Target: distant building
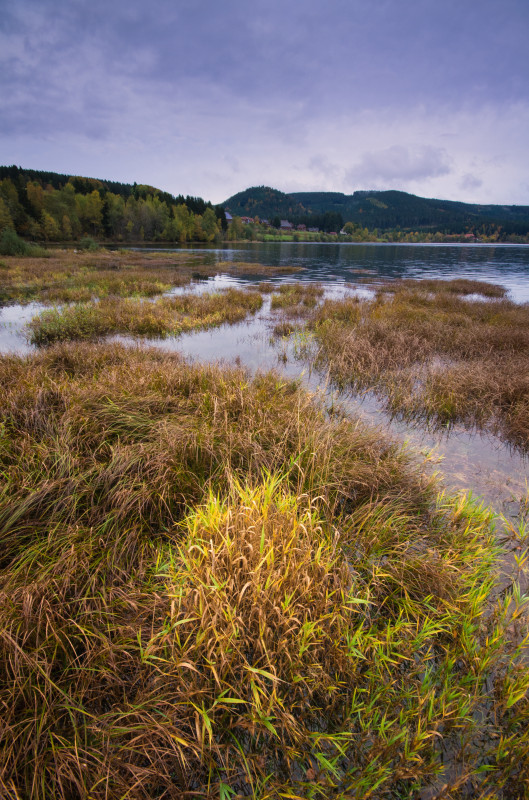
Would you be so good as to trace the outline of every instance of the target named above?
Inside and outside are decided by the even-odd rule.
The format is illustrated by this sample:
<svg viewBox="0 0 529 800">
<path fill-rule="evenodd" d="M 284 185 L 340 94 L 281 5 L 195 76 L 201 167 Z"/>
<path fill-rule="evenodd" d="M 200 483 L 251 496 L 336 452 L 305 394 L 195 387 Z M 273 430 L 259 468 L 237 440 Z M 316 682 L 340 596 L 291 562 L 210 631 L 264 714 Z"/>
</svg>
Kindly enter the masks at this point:
<svg viewBox="0 0 529 800">
<path fill-rule="evenodd" d="M 231 214 L 229 212 L 225 211 L 225 216 L 227 223 L 232 222 L 233 218 Z"/>
<path fill-rule="evenodd" d="M 261 224 L 267 227 L 271 226 L 270 225 L 270 223 L 268 219 L 264 219 L 264 218 L 260 220 Z"/>
<path fill-rule="evenodd" d="M 283 230 L 289 230 L 293 229 L 293 224 L 286 220 L 281 220 L 280 223 L 280 228 Z"/>
<path fill-rule="evenodd" d="M 309 227 L 308 230 L 308 232 L 317 233 L 319 233 L 319 228 L 315 227 Z"/>
<path fill-rule="evenodd" d="M 246 216 L 242 216 L 241 219 L 244 224 L 250 224 L 254 223 L 254 219 Z"/>
<path fill-rule="evenodd" d="M 300 231 L 306 231 L 307 229 L 306 225 L 304 224 L 301 224 L 297 225 L 297 230 Z"/>
</svg>

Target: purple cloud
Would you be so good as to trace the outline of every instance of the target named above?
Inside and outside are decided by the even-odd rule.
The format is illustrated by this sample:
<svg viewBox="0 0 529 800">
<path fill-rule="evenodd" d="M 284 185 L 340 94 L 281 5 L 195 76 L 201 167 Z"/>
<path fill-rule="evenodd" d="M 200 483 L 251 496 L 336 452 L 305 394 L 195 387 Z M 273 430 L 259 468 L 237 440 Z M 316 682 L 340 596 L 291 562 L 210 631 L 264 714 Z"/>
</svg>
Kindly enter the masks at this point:
<svg viewBox="0 0 529 800">
<path fill-rule="evenodd" d="M 346 181 L 356 188 L 364 187 L 368 188 L 406 186 L 411 182 L 423 181 L 450 173 L 450 160 L 445 150 L 431 146 L 407 147 L 399 145 L 394 145 L 386 149 L 365 153 L 357 164 L 346 172 Z"/>
<path fill-rule="evenodd" d="M 306 185 L 345 189 L 354 185 L 415 186 L 431 196 L 438 188 L 455 199 L 460 191 L 482 192 L 484 201 L 510 201 L 529 181 L 526 149 L 529 55 L 526 39 L 529 19 L 528 0 L 482 0 L 479 7 L 456 0 L 327 0 L 274 0 L 251 8 L 242 0 L 213 4 L 208 0 L 155 0 L 148 5 L 137 0 L 94 1 L 20 0 L 6 5 L 0 20 L 0 162 L 65 172 L 85 172 L 122 180 L 160 181 L 168 191 L 198 193 L 219 200 L 251 183 L 281 182 L 283 188 Z M 494 125 L 482 142 L 469 138 L 487 113 Z M 500 180 L 492 160 L 504 160 Z M 481 187 L 462 176 L 480 175 Z M 470 150 L 480 166 L 468 165 Z M 442 140 L 443 128 L 454 133 Z M 238 175 L 228 166 L 237 161 Z"/>
</svg>

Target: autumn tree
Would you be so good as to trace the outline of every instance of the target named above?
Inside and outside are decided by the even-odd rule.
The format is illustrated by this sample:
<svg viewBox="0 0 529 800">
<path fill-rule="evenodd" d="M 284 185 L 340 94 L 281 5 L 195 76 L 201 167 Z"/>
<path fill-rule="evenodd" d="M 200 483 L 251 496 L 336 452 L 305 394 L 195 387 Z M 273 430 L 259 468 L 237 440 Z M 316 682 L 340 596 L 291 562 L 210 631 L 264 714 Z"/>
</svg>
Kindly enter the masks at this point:
<svg viewBox="0 0 529 800">
<path fill-rule="evenodd" d="M 0 196 L 0 232 L 7 228 L 14 229 L 14 223 L 10 213 L 7 204 L 4 199 Z"/>
<path fill-rule="evenodd" d="M 217 218 L 215 212 L 210 208 L 206 208 L 202 217 L 202 229 L 208 242 L 214 241 L 219 232 L 219 228 L 217 222 Z"/>
</svg>

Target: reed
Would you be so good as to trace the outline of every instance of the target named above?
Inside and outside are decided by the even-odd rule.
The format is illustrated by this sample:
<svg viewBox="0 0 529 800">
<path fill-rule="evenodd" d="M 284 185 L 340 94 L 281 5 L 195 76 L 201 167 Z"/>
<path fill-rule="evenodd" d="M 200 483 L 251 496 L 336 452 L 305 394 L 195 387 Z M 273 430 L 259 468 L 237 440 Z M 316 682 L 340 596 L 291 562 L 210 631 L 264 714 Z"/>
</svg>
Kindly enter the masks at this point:
<svg viewBox="0 0 529 800">
<path fill-rule="evenodd" d="M 425 477 L 400 447 L 354 420 L 329 419 L 311 396 L 273 373 L 251 377 L 242 370 L 190 365 L 178 356 L 151 349 L 81 342 L 55 345 L 28 357 L 0 357 L 0 690 L 0 785 L 3 796 L 20 800 L 199 797 L 203 798 L 408 797 L 523 797 L 529 778 L 529 678 L 519 658 L 525 644 L 524 599 L 513 585 L 492 608 L 490 602 L 497 548 L 492 538 L 491 515 L 465 498 L 438 497 L 435 482 Z M 518 639 L 508 634 L 513 625 L 521 630 Z"/>
</svg>

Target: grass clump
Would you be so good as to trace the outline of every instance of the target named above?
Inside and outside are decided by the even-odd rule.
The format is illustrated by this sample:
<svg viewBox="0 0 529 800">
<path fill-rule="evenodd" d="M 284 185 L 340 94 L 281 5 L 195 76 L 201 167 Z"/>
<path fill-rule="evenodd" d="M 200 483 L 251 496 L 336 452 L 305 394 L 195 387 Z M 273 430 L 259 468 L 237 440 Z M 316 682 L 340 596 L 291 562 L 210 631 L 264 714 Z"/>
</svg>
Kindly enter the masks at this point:
<svg viewBox="0 0 529 800">
<path fill-rule="evenodd" d="M 417 797 L 424 788 L 434 796 L 520 798 L 529 779 L 527 673 L 517 666 L 518 652 L 505 633 L 514 620 L 522 624 L 523 599 L 512 592 L 486 616 L 495 553 L 488 515 L 464 499 L 436 498 L 434 485 L 409 465 L 405 452 L 355 421 L 328 418 L 299 386 L 270 373 L 251 378 L 241 370 L 189 365 L 179 357 L 151 350 L 78 343 L 57 345 L 30 357 L 3 356 L 0 360 L 0 472 L 3 477 L 0 506 L 0 785 L 5 796 L 36 800 L 52 797 L 147 800 L 156 797 Z"/>
<path fill-rule="evenodd" d="M 297 283 L 288 283 L 280 285 L 278 291 L 271 296 L 271 310 L 282 310 L 292 315 L 300 316 L 306 314 L 309 310 L 314 309 L 317 304 L 323 295 L 324 291 L 320 284 L 299 282 Z"/>
<path fill-rule="evenodd" d="M 112 334 L 119 334 L 155 337 L 176 336 L 192 330 L 210 328 L 225 323 L 234 323 L 242 320 L 250 313 L 254 313 L 261 307 L 262 299 L 260 293 L 230 289 L 223 292 L 195 295 L 188 294 L 160 298 L 152 302 L 136 299 L 108 298 L 98 302 L 82 303 L 42 312 L 27 325 L 30 342 L 38 346 L 47 345 L 59 341 L 79 339 L 93 339 Z"/>
<path fill-rule="evenodd" d="M 433 279 L 422 279 L 419 281 L 412 279 L 406 279 L 384 283 L 384 291 L 400 291 L 404 289 L 413 291 L 418 289 L 422 292 L 429 292 L 433 294 L 445 294 L 462 296 L 475 295 L 480 295 L 490 299 L 495 298 L 495 299 L 507 297 L 507 290 L 503 286 L 489 283 L 489 282 L 463 278 L 458 278 L 449 280 Z"/>
<path fill-rule="evenodd" d="M 283 320 L 274 325 L 273 330 L 274 336 L 279 337 L 288 337 L 296 331 L 298 330 L 298 326 L 287 320 Z"/>
<path fill-rule="evenodd" d="M 492 430 L 506 440 L 524 449 L 529 448 L 529 385 L 524 365 L 529 354 L 529 306 L 515 304 L 499 296 L 505 291 L 491 286 L 491 300 L 465 300 L 460 294 L 488 294 L 487 284 L 472 282 L 419 281 L 392 284 L 390 293 L 382 288 L 373 300 L 349 299 L 325 302 L 314 316 L 313 329 L 320 346 L 319 360 L 329 368 L 332 377 L 342 386 L 348 385 L 357 390 L 374 390 L 385 400 L 390 411 L 443 426 L 458 421 Z"/>
<path fill-rule="evenodd" d="M 13 257 L 5 259 L 5 267 L 0 273 L 0 299 L 4 302 L 18 302 L 25 303 L 35 299 L 45 303 L 87 302 L 95 298 L 141 296 L 153 296 L 167 291 L 173 287 L 190 284 L 197 259 L 193 255 L 177 253 L 155 253 L 126 251 L 114 252 L 99 250 L 95 253 L 88 250 L 83 252 L 55 251 L 44 262 L 42 258 L 28 257 L 21 258 Z M 204 274 L 214 274 L 209 268 L 203 267 Z"/>
</svg>

